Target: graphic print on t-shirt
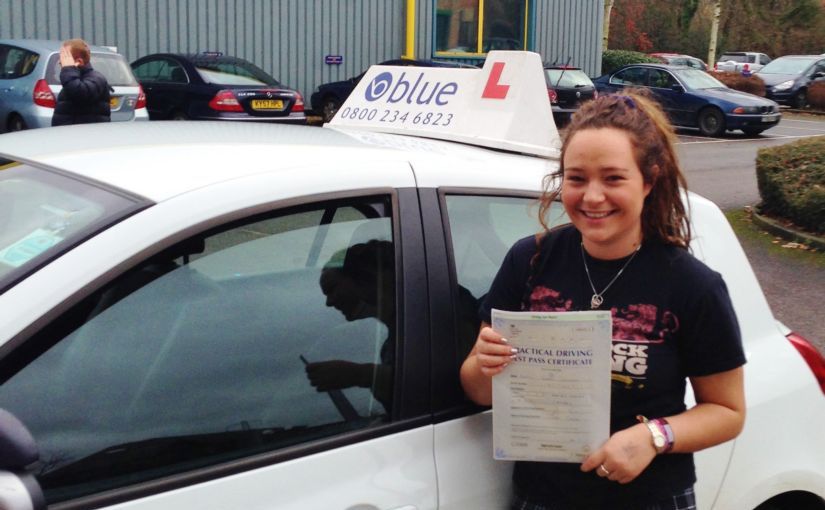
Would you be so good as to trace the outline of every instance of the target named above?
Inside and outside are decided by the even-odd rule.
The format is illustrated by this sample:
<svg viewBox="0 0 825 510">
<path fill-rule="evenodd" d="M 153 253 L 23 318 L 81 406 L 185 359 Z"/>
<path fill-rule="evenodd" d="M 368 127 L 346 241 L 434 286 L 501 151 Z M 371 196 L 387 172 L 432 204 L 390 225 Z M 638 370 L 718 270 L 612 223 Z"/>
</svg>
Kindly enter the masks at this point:
<svg viewBox="0 0 825 510">
<path fill-rule="evenodd" d="M 649 350 L 651 346 L 670 341 L 679 327 L 677 316 L 668 310 L 660 312 L 657 306 L 650 304 L 633 304 L 621 307 L 611 307 L 613 327 L 612 356 L 612 380 L 622 384 L 625 389 L 644 388 L 647 378 Z M 532 311 L 543 311 L 560 312 L 573 310 L 572 300 L 564 297 L 559 291 L 539 285 L 534 287 L 530 293 L 528 309 Z"/>
</svg>

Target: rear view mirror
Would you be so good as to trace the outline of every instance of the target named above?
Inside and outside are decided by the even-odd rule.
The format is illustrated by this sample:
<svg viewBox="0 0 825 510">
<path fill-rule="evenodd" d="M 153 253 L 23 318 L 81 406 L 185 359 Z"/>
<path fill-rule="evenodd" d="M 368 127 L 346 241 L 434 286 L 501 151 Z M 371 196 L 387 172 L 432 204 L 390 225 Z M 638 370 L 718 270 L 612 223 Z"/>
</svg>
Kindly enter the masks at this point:
<svg viewBox="0 0 825 510">
<path fill-rule="evenodd" d="M 0 507 L 4 510 L 46 510 L 45 498 L 39 485 L 34 476 L 26 469 L 39 460 L 39 453 L 33 437 L 24 425 L 12 414 L 0 408 Z"/>
</svg>

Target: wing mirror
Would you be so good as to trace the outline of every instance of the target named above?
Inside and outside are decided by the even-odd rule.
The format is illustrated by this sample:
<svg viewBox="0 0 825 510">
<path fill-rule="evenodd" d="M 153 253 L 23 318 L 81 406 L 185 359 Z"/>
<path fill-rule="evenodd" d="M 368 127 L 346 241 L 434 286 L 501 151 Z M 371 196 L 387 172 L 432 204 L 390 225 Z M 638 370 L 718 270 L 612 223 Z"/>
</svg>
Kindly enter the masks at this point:
<svg viewBox="0 0 825 510">
<path fill-rule="evenodd" d="M 675 92 L 682 93 L 684 92 L 684 89 L 682 85 L 678 84 L 672 84 L 670 88 L 671 88 L 671 90 Z"/>
<path fill-rule="evenodd" d="M 33 474 L 26 469 L 39 460 L 39 452 L 34 439 L 26 427 L 12 414 L 0 408 L 0 509 L 9 510 L 45 510 L 47 506 L 43 493 Z"/>
</svg>

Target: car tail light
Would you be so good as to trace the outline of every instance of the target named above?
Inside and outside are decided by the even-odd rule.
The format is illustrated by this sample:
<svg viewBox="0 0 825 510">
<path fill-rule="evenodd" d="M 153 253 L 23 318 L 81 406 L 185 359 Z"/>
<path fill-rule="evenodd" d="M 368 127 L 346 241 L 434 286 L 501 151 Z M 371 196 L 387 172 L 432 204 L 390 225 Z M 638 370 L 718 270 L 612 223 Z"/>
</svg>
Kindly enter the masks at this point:
<svg viewBox="0 0 825 510">
<path fill-rule="evenodd" d="M 548 87 L 547 91 L 549 99 L 551 103 L 556 103 L 557 101 L 557 94 L 555 90 Z"/>
<path fill-rule="evenodd" d="M 794 332 L 790 332 L 786 337 L 797 350 L 812 370 L 819 384 L 824 395 L 825 393 L 825 359 L 813 345 L 807 339 Z"/>
<path fill-rule="evenodd" d="M 291 112 L 295 113 L 300 112 L 304 112 L 304 102 L 302 97 L 301 94 L 296 92 L 296 96 L 297 96 L 296 100 L 291 109 Z"/>
<path fill-rule="evenodd" d="M 218 111 L 241 112 L 244 110 L 231 90 L 221 90 L 209 101 L 209 107 Z"/>
<path fill-rule="evenodd" d="M 51 108 L 55 108 L 56 104 L 56 100 L 54 95 L 48 85 L 45 79 L 41 79 L 36 82 L 33 92 L 33 99 L 34 103 L 40 106 Z"/>
<path fill-rule="evenodd" d="M 139 85 L 137 101 L 136 104 L 135 109 L 139 109 L 147 107 L 146 106 L 146 97 L 144 92 L 141 86 Z"/>
</svg>

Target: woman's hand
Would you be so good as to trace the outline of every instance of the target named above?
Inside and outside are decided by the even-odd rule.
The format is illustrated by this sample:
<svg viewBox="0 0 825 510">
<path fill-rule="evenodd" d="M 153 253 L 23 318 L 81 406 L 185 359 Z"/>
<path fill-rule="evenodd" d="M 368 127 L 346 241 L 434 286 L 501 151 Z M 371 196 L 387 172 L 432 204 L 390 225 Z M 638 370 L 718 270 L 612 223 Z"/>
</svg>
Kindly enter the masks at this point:
<svg viewBox="0 0 825 510">
<path fill-rule="evenodd" d="M 629 483 L 641 474 L 657 455 L 656 450 L 652 442 L 649 429 L 643 424 L 636 425 L 613 434 L 601 448 L 587 457 L 581 466 L 583 472 L 595 471 L 595 475 L 623 484 Z"/>
<path fill-rule="evenodd" d="M 461 383 L 466 395 L 477 404 L 488 406 L 492 404 L 492 377 L 502 372 L 512 359 L 515 353 L 513 349 L 502 336 L 494 331 L 487 322 L 483 322 L 475 344 L 467 358 L 462 365 L 460 373 Z"/>
<path fill-rule="evenodd" d="M 511 347 L 503 337 L 488 326 L 481 328 L 473 350 L 478 366 L 482 374 L 489 377 L 499 374 L 512 361 L 512 357 L 516 354 L 515 349 Z"/>
</svg>

